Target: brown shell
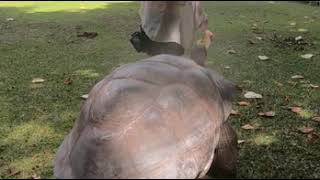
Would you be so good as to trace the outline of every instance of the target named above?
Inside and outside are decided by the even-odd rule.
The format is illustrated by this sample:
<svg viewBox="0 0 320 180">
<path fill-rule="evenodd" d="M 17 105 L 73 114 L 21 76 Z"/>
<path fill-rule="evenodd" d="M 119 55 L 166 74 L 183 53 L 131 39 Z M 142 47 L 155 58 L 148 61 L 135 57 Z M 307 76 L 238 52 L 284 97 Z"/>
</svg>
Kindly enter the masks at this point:
<svg viewBox="0 0 320 180">
<path fill-rule="evenodd" d="M 215 151 L 215 156 L 212 164 L 210 169 L 208 173 L 211 176 L 215 178 L 236 178 L 236 167 L 238 155 L 238 151 L 237 142 L 238 138 L 236 133 L 233 129 L 229 122 L 224 122 L 224 123 L 221 127 L 220 133 L 220 137 L 219 142 Z"/>
<path fill-rule="evenodd" d="M 211 70 L 205 69 L 187 58 L 167 55 L 159 55 L 120 67 L 98 83 L 91 91 L 88 98 L 82 107 L 80 116 L 71 132 L 65 139 L 59 149 L 55 162 L 54 175 L 59 178 L 194 178 L 203 176 L 209 169 L 214 156 L 214 151 L 218 143 L 220 132 L 220 127 L 231 111 L 229 98 L 232 94 L 232 85 Z"/>
</svg>

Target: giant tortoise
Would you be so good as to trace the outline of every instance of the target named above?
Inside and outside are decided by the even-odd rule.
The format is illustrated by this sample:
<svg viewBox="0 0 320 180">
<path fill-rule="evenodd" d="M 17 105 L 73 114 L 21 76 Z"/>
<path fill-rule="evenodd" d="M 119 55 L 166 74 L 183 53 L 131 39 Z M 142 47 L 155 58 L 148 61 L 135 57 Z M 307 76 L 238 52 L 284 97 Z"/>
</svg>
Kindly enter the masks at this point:
<svg viewBox="0 0 320 180">
<path fill-rule="evenodd" d="M 203 178 L 209 170 L 213 171 L 217 168 L 221 171 L 234 171 L 236 152 L 235 134 L 227 120 L 231 111 L 232 99 L 235 89 L 233 84 L 214 71 L 199 65 L 194 61 L 188 58 L 171 55 L 157 55 L 132 63 L 121 66 L 115 70 L 94 86 L 87 99 L 82 106 L 80 115 L 73 128 L 63 141 L 57 153 L 54 166 L 54 175 L 58 178 L 189 178 Z"/>
</svg>

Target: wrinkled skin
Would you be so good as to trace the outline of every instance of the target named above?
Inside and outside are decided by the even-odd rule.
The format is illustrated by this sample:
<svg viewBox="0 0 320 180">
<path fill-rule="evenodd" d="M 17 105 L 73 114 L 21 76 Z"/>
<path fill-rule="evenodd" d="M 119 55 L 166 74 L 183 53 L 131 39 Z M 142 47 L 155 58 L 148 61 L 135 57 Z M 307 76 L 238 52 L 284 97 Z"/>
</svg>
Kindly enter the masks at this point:
<svg viewBox="0 0 320 180">
<path fill-rule="evenodd" d="M 221 138 L 220 131 L 231 111 L 231 101 L 234 90 L 234 85 L 213 71 L 200 66 L 188 59 L 181 57 L 166 55 L 158 55 L 138 62 L 122 66 L 95 85 L 81 109 L 80 116 L 70 133 L 64 140 L 59 149 L 55 160 L 54 175 L 58 178 L 189 178 L 200 178 L 206 175 L 215 156 L 215 151 Z"/>
</svg>

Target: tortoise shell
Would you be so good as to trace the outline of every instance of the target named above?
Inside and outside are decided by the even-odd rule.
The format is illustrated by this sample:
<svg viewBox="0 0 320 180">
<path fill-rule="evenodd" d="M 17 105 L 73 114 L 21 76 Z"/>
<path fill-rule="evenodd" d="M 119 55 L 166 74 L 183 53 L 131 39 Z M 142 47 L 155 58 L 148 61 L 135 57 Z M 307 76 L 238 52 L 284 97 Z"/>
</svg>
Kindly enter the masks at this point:
<svg viewBox="0 0 320 180">
<path fill-rule="evenodd" d="M 87 99 L 82 106 L 80 116 L 70 133 L 64 140 L 59 149 L 55 160 L 54 175 L 59 178 L 196 178 L 204 176 L 210 168 L 220 136 L 220 128 L 231 112 L 231 99 L 234 85 L 212 70 L 200 66 L 191 60 L 183 57 L 168 55 L 158 55 L 137 62 L 121 66 L 94 86 Z"/>
</svg>

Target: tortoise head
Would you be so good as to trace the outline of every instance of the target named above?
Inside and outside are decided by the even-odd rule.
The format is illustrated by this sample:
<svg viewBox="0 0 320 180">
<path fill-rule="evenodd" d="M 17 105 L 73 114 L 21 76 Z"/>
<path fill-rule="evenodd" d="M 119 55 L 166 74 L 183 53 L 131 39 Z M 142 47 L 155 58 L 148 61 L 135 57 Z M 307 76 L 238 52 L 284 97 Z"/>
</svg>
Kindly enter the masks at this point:
<svg viewBox="0 0 320 180">
<path fill-rule="evenodd" d="M 201 39 L 197 41 L 197 42 L 195 46 L 191 51 L 191 53 L 190 58 L 194 61 L 199 65 L 201 66 L 205 66 L 206 65 L 207 57 L 207 52 L 211 44 L 214 37 L 214 35 L 211 31 L 207 30 L 206 30 L 203 35 Z"/>
<path fill-rule="evenodd" d="M 205 47 L 206 50 L 208 50 L 213 40 L 215 35 L 210 31 L 208 30 L 206 30 L 203 35 L 201 39 L 197 41 L 197 46 L 201 47 Z"/>
</svg>

